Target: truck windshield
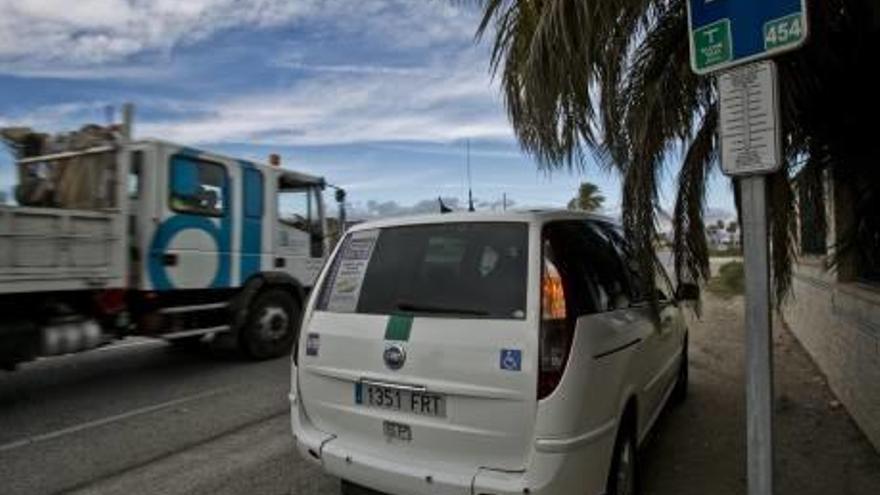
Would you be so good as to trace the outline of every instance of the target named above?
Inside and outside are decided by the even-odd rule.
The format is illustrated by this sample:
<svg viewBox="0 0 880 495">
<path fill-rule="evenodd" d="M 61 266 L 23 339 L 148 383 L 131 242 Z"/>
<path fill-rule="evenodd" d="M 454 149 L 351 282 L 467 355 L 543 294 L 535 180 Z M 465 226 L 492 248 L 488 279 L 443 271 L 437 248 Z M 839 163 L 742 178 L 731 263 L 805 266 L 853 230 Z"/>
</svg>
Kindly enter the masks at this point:
<svg viewBox="0 0 880 495">
<path fill-rule="evenodd" d="M 526 317 L 527 258 L 528 230 L 525 223 L 445 223 L 439 224 L 398 227 L 356 232 L 348 236 L 332 264 L 319 296 L 318 309 L 332 312 L 376 314 L 413 314 L 433 316 L 508 319 L 521 319 Z"/>
<path fill-rule="evenodd" d="M 323 210 L 321 196 L 322 187 L 315 185 L 307 185 L 303 184 L 289 185 L 283 177 L 279 180 L 277 200 L 278 219 L 285 224 L 305 232 L 318 233 L 322 232 L 322 216 Z"/>
</svg>

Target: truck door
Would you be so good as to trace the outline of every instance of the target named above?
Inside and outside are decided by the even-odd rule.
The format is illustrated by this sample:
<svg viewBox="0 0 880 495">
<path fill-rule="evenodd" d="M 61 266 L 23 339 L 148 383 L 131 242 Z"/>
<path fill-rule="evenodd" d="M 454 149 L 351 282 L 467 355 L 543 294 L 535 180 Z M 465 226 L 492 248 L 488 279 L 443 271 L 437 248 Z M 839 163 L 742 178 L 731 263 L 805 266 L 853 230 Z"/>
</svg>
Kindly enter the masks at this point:
<svg viewBox="0 0 880 495">
<path fill-rule="evenodd" d="M 232 225 L 233 209 L 231 191 L 232 182 L 229 166 L 221 161 L 203 157 L 197 154 L 181 150 L 169 153 L 166 165 L 167 174 L 157 189 L 157 209 L 160 213 L 158 224 L 149 244 L 149 256 L 147 269 L 152 288 L 156 290 L 229 288 L 231 283 Z"/>
<path fill-rule="evenodd" d="M 323 263 L 325 251 L 324 212 L 320 184 L 291 184 L 285 176 L 280 176 L 277 188 L 277 220 L 275 240 L 275 270 L 287 272 L 307 288 L 312 286 Z"/>
</svg>

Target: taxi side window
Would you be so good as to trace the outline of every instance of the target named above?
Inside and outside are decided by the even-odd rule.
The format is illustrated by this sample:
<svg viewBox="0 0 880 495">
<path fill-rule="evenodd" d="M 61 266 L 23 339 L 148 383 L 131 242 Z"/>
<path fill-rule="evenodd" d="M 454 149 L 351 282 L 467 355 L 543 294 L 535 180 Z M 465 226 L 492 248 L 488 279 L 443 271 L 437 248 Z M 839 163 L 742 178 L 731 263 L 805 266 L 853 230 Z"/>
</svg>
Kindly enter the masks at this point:
<svg viewBox="0 0 880 495">
<path fill-rule="evenodd" d="M 583 230 L 589 241 L 591 248 L 591 257 L 595 266 L 596 280 L 601 289 L 603 306 L 606 311 L 614 311 L 629 307 L 632 302 L 632 297 L 628 289 L 625 261 L 621 258 L 613 243 L 606 238 L 597 234 L 588 221 Z"/>
<path fill-rule="evenodd" d="M 216 163 L 199 160 L 191 157 L 178 155 L 172 158 L 170 169 L 170 206 L 172 210 L 187 214 L 218 217 L 225 215 L 228 186 L 228 177 L 224 166 Z"/>
<path fill-rule="evenodd" d="M 596 222 L 592 226 L 594 231 L 599 235 L 608 240 L 614 248 L 622 260 L 622 267 L 627 279 L 627 284 L 633 303 L 641 303 L 647 301 L 650 296 L 650 277 L 645 277 L 641 272 L 637 257 L 631 245 L 626 239 L 623 230 L 618 227 L 608 224 Z"/>
<path fill-rule="evenodd" d="M 551 260 L 561 273 L 566 296 L 566 305 L 574 317 L 590 314 L 617 310 L 629 306 L 630 302 L 620 260 L 609 243 L 591 231 L 585 223 L 579 221 L 550 223 L 545 227 L 544 236 L 550 247 L 547 251 L 553 255 Z"/>
</svg>

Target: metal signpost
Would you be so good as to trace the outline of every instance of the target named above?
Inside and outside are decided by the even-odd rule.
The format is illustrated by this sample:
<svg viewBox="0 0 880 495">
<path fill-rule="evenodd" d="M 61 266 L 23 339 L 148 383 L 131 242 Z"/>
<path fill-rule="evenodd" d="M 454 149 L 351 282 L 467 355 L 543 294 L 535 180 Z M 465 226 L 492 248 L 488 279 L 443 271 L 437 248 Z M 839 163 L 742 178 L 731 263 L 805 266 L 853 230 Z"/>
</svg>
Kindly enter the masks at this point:
<svg viewBox="0 0 880 495">
<path fill-rule="evenodd" d="M 748 474 L 749 494 L 754 495 L 771 495 L 773 491 L 773 378 L 768 227 L 766 205 L 766 174 L 777 170 L 781 164 L 776 72 L 774 61 L 764 61 L 728 71 L 719 76 L 718 83 L 720 97 L 722 168 L 729 175 L 739 176 L 743 222 L 746 299 L 746 382 L 747 414 Z"/>
<path fill-rule="evenodd" d="M 718 77 L 722 169 L 727 175 L 739 177 L 743 223 L 746 299 L 746 388 L 747 410 L 748 486 L 750 495 L 773 495 L 773 378 L 768 225 L 766 202 L 766 175 L 778 170 L 782 165 L 777 72 L 772 56 L 801 47 L 807 41 L 808 29 L 806 0 L 688 0 L 692 69 L 700 75 L 722 71 Z"/>
</svg>

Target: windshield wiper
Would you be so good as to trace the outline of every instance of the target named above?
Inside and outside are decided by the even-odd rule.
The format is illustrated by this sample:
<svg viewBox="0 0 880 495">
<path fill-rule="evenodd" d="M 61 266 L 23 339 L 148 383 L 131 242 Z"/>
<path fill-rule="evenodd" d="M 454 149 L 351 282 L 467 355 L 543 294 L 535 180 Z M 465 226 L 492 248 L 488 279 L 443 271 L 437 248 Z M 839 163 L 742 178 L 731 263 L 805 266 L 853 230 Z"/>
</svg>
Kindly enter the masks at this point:
<svg viewBox="0 0 880 495">
<path fill-rule="evenodd" d="M 474 309 L 438 306 L 434 305 L 418 304 L 407 302 L 398 302 L 396 306 L 398 310 L 409 312 L 429 313 L 440 314 L 454 314 L 478 316 L 488 316 L 490 312 Z"/>
</svg>

